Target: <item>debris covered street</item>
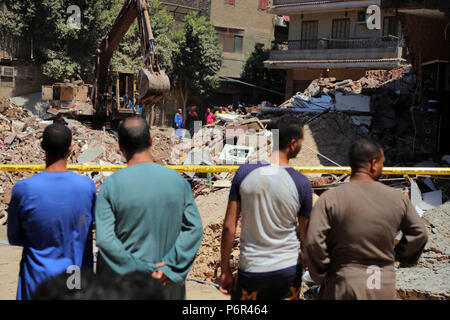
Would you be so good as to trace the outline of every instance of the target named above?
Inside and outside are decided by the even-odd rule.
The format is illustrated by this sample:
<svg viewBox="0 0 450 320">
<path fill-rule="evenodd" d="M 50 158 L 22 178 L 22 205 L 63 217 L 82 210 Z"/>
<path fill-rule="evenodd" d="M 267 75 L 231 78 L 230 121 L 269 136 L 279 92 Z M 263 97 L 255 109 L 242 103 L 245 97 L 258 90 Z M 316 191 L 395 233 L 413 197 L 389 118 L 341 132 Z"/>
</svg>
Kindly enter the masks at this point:
<svg viewBox="0 0 450 320">
<path fill-rule="evenodd" d="M 58 299 L 235 300 L 324 300 L 328 299 L 425 300 L 450 300 L 450 44 L 450 1 L 362 1 L 264 0 L 254 1 L 128 0 L 82 1 L 56 0 L 54 6 L 30 0 L 0 0 L 0 300 Z M 74 291 L 62 272 L 74 267 Z M 91 290 L 78 290 L 81 282 Z"/>
</svg>

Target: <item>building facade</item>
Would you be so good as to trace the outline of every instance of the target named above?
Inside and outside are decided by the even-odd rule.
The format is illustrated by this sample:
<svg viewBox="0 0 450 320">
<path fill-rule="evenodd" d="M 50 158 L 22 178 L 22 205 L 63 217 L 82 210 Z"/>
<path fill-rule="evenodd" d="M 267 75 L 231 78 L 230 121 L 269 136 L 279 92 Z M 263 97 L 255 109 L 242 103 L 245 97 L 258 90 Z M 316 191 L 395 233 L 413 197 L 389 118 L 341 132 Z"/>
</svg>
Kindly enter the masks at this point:
<svg viewBox="0 0 450 320">
<path fill-rule="evenodd" d="M 261 43 L 266 48 L 270 48 L 271 42 L 274 38 L 274 30 L 273 17 L 264 13 L 267 6 L 267 1 L 253 0 L 211 0 L 210 20 L 212 21 L 218 34 L 223 50 L 223 65 L 219 74 L 226 77 L 239 78 L 246 60 L 253 50 L 256 43 Z"/>
<path fill-rule="evenodd" d="M 272 50 L 270 59 L 264 62 L 267 68 L 286 69 L 286 98 L 292 96 L 295 92 L 304 90 L 311 80 L 321 77 L 335 77 L 339 80 L 348 79 L 358 79 L 363 76 L 366 70 L 375 69 L 388 69 L 398 67 L 406 62 L 406 51 L 399 21 L 392 9 L 379 9 L 379 16 L 375 11 L 371 11 L 372 15 L 367 13 L 368 6 L 374 5 L 380 8 L 380 0 L 326 0 L 322 1 L 300 0 L 271 0 L 267 13 L 289 16 L 288 41 L 275 41 L 276 49 Z M 379 28 L 368 24 L 368 19 L 373 15 L 375 23 L 379 22 Z"/>
</svg>

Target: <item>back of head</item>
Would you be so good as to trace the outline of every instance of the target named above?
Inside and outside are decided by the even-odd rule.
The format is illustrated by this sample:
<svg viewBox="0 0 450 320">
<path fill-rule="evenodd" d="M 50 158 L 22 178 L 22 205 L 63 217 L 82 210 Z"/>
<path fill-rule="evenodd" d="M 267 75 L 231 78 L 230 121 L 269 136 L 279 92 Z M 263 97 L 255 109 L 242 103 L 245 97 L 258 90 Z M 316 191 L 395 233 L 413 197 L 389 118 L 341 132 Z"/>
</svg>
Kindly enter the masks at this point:
<svg viewBox="0 0 450 320">
<path fill-rule="evenodd" d="M 69 289 L 67 284 L 69 280 L 70 275 L 64 272 L 59 275 L 49 279 L 40 284 L 32 294 L 32 300 L 161 300 L 165 299 L 164 290 L 160 281 L 153 278 L 149 272 L 137 271 L 123 275 L 98 276 L 87 270 L 81 270 L 80 289 Z"/>
<path fill-rule="evenodd" d="M 147 122 L 143 118 L 137 117 L 131 117 L 124 120 L 120 123 L 118 128 L 119 142 L 120 146 L 130 155 L 140 152 L 144 151 L 150 147 L 150 128 Z"/>
<path fill-rule="evenodd" d="M 278 119 L 275 126 L 278 130 L 279 138 L 279 150 L 283 150 L 287 148 L 292 139 L 298 140 L 303 138 L 303 124 L 299 120 L 288 115 L 284 115 Z"/>
<path fill-rule="evenodd" d="M 72 135 L 71 131 L 68 127 L 61 123 L 57 122 L 50 125 L 45 128 L 43 135 L 42 143 L 41 145 L 45 152 L 47 156 L 62 158 L 66 156 L 72 140 Z"/>
<path fill-rule="evenodd" d="M 377 142 L 367 139 L 361 139 L 354 142 L 351 146 L 349 152 L 349 160 L 352 171 L 359 169 L 366 168 L 369 163 L 374 159 L 378 160 L 382 157 L 381 150 L 381 146 Z"/>
</svg>

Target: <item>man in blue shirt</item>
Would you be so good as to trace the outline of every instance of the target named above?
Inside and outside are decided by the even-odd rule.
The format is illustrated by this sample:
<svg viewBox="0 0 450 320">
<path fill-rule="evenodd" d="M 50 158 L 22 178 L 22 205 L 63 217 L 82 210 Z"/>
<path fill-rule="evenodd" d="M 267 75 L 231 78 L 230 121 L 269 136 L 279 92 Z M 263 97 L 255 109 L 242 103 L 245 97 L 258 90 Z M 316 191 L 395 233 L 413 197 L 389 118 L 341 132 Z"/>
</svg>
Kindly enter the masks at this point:
<svg viewBox="0 0 450 320">
<path fill-rule="evenodd" d="M 71 140 L 72 136 L 70 129 L 59 123 L 54 123 L 45 129 L 41 145 L 46 155 L 46 170 L 31 177 L 17 182 L 12 191 L 12 197 L 8 209 L 8 222 L 7 231 L 10 244 L 23 247 L 18 284 L 17 300 L 30 299 L 32 293 L 39 284 L 52 277 L 67 271 L 68 267 L 72 270 L 85 268 L 92 272 L 93 261 L 92 246 L 92 223 L 94 219 L 94 209 L 96 197 L 96 189 L 92 180 L 67 170 L 67 160 L 72 150 Z"/>
<path fill-rule="evenodd" d="M 182 109 L 178 109 L 178 111 L 175 115 L 174 120 L 174 126 L 176 135 L 180 138 L 182 138 L 183 134 L 182 135 L 183 118 L 182 113 Z"/>
</svg>

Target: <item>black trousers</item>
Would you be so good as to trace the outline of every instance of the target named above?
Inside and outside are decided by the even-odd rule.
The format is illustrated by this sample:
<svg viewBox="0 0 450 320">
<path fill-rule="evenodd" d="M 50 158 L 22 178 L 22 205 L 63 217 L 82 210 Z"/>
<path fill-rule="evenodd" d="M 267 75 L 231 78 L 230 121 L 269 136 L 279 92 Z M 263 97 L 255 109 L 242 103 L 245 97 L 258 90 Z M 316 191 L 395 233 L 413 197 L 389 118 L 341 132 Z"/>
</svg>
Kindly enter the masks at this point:
<svg viewBox="0 0 450 320">
<path fill-rule="evenodd" d="M 239 270 L 237 276 L 234 280 L 232 293 L 231 296 L 231 300 L 299 300 L 302 277 L 302 266 L 298 263 L 295 275 L 284 277 L 276 277 L 272 278 L 262 277 L 246 277 L 239 273 Z"/>
</svg>

